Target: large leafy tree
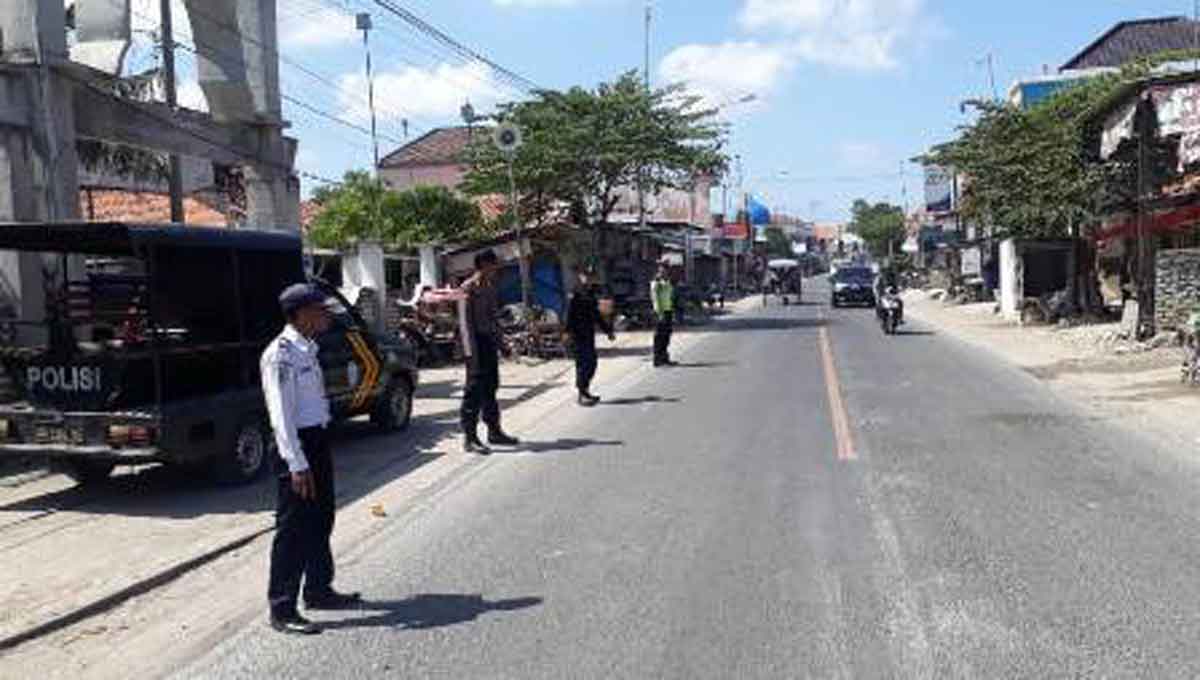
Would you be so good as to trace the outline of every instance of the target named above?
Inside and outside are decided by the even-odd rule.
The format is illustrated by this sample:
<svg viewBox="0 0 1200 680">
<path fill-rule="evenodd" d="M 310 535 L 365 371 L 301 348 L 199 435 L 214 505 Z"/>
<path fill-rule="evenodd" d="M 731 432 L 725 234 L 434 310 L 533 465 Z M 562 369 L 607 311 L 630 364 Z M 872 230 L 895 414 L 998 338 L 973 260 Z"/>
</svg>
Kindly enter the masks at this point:
<svg viewBox="0 0 1200 680">
<path fill-rule="evenodd" d="M 872 254 L 881 256 L 897 253 L 906 236 L 904 213 L 902 207 L 883 202 L 872 204 L 863 199 L 857 199 L 852 206 L 852 222 L 849 229 L 862 238 Z"/>
<path fill-rule="evenodd" d="M 687 189 L 697 175 L 722 173 L 728 161 L 721 149 L 725 132 L 712 109 L 705 108 L 679 84 L 648 91 L 634 71 L 590 90 L 578 87 L 565 91 L 537 91 L 530 100 L 500 105 L 497 119 L 516 124 L 524 135 L 524 144 L 515 156 L 513 169 L 521 218 L 526 224 L 566 219 L 587 228 L 605 223 L 620 199 L 622 190 L 640 183 L 648 193 L 668 188 Z M 472 194 L 509 194 L 507 159 L 482 134 L 469 151 L 470 170 L 462 188 Z"/>
<path fill-rule="evenodd" d="M 1185 57 L 1191 53 L 1169 52 L 1130 64 L 1117 73 L 1091 78 L 1025 110 L 1002 103 L 983 101 L 969 102 L 980 113 L 975 123 L 964 127 L 958 140 L 937 147 L 920 161 L 953 168 L 966 178 L 961 204 L 964 217 L 993 228 L 998 236 L 1035 237 L 1058 237 L 1081 234 L 1099 222 L 1097 216 L 1116 209 L 1128 209 L 1135 202 L 1137 169 L 1136 145 L 1125 144 L 1113 158 L 1103 163 L 1096 156 L 1100 131 L 1096 119 L 1097 112 L 1130 83 L 1146 77 L 1155 65 Z M 1157 143 L 1151 153 L 1151 182 L 1159 186 L 1169 178 L 1171 163 L 1167 146 Z"/>
<path fill-rule="evenodd" d="M 363 171 L 348 172 L 340 184 L 319 188 L 312 199 L 321 207 L 308 235 L 311 242 L 319 247 L 340 248 L 356 240 L 378 240 L 388 248 L 401 249 L 424 243 L 440 243 L 466 240 L 483 235 L 487 228 L 478 205 L 442 187 L 419 186 L 399 193 L 389 189 L 384 182 Z"/>
</svg>

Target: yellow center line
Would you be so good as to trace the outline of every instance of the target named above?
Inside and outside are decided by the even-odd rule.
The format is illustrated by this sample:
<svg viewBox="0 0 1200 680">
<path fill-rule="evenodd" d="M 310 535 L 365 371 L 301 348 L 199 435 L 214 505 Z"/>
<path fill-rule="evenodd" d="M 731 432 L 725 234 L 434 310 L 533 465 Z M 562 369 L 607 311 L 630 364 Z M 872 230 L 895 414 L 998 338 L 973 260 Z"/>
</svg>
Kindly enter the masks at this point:
<svg viewBox="0 0 1200 680">
<path fill-rule="evenodd" d="M 851 429 L 846 411 L 841 389 L 840 382 L 836 369 L 829 333 L 827 327 L 821 327 L 820 332 L 820 344 L 829 404 L 837 449 L 837 460 L 845 461 L 858 460 L 854 447 Z"/>
</svg>

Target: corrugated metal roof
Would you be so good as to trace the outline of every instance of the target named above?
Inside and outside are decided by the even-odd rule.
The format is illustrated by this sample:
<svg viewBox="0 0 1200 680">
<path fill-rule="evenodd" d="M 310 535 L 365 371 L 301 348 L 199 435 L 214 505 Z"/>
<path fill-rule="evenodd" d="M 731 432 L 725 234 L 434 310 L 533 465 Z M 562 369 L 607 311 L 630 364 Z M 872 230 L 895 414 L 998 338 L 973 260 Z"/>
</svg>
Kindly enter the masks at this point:
<svg viewBox="0 0 1200 680">
<path fill-rule="evenodd" d="M 1196 45 L 1196 27 L 1194 22 L 1184 17 L 1174 16 L 1120 22 L 1064 64 L 1061 70 L 1107 67 L 1120 67 L 1134 60 L 1168 50 L 1193 49 Z"/>
</svg>

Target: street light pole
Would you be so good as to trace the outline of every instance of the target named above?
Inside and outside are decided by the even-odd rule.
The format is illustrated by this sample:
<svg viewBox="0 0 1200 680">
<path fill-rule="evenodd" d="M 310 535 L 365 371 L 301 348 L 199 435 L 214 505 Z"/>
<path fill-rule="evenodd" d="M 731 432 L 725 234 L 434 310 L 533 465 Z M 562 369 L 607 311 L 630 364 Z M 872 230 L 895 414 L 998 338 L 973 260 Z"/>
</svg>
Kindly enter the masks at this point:
<svg viewBox="0 0 1200 680">
<path fill-rule="evenodd" d="M 644 34 L 644 67 L 643 71 L 644 89 L 647 97 L 650 93 L 650 37 L 653 15 L 652 0 L 646 0 L 645 9 Z M 646 213 L 644 189 L 644 176 L 645 168 L 639 166 L 637 191 L 638 195 L 639 227 L 644 230 L 646 226 Z"/>
<path fill-rule="evenodd" d="M 357 29 L 362 31 L 364 48 L 368 89 L 368 99 L 371 121 L 371 132 L 373 148 L 374 174 L 378 176 L 380 158 L 379 157 L 379 147 L 377 133 L 377 122 L 374 95 L 372 62 L 369 41 L 369 33 L 373 27 L 372 16 L 368 13 L 357 13 L 356 18 Z"/>
</svg>

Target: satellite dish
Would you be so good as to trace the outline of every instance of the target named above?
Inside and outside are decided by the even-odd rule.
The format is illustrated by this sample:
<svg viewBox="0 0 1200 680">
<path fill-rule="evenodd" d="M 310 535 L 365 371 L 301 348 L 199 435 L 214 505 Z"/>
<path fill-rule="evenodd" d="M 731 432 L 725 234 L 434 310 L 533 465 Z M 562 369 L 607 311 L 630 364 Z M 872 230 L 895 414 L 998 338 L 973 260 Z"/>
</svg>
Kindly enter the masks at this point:
<svg viewBox="0 0 1200 680">
<path fill-rule="evenodd" d="M 521 131 L 517 126 L 511 123 L 503 123 L 496 128 L 493 134 L 493 139 L 494 143 L 499 150 L 505 153 L 511 154 L 516 152 L 521 146 L 523 142 Z"/>
</svg>

